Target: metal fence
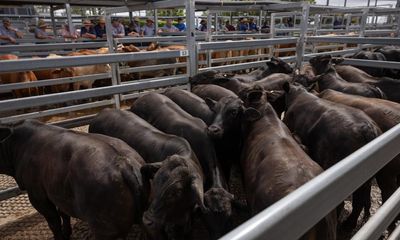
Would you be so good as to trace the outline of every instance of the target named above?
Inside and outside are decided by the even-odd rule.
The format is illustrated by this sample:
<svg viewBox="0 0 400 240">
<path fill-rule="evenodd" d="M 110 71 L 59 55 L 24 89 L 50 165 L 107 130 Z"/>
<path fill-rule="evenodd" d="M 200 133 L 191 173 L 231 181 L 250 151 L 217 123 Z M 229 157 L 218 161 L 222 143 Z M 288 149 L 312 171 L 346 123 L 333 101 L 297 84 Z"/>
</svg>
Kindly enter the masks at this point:
<svg viewBox="0 0 400 240">
<path fill-rule="evenodd" d="M 79 49 L 90 49 L 102 47 L 108 47 L 110 54 L 88 56 L 64 57 L 59 62 L 52 59 L 23 59 L 15 61 L 5 61 L 0 63 L 0 73 L 103 64 L 111 64 L 112 68 L 111 72 L 78 77 L 43 80 L 35 82 L 6 84 L 0 85 L 0 92 L 4 92 L 32 87 L 43 87 L 86 80 L 111 79 L 111 85 L 97 88 L 0 101 L 0 112 L 13 111 L 11 115 L 0 118 L 0 123 L 8 123 L 30 118 L 38 118 L 57 114 L 109 106 L 121 107 L 122 102 L 134 98 L 149 91 L 159 91 L 163 88 L 173 86 L 187 89 L 189 77 L 199 72 L 213 69 L 223 71 L 235 71 L 260 67 L 264 65 L 268 58 L 278 52 L 292 52 L 296 53 L 282 59 L 300 66 L 311 57 L 327 53 L 338 56 L 356 52 L 364 48 L 386 45 L 400 45 L 400 39 L 387 37 L 363 37 L 381 33 L 399 33 L 399 23 L 396 29 L 384 30 L 379 29 L 367 30 L 366 17 L 362 17 L 361 22 L 357 29 L 358 36 L 317 36 L 323 33 L 333 33 L 335 29 L 321 29 L 319 23 L 309 24 L 309 18 L 315 16 L 322 8 L 303 3 L 275 4 L 268 7 L 275 12 L 271 17 L 271 34 L 262 34 L 258 33 L 246 34 L 235 33 L 229 34 L 196 33 L 194 28 L 195 10 L 195 1 L 171 0 L 143 6 L 139 5 L 106 10 L 107 29 L 107 42 L 83 43 L 53 43 L 36 45 L 0 46 L 0 53 L 16 53 L 21 56 L 37 53 L 46 54 L 56 51 L 63 53 Z M 266 239 L 296 239 L 310 228 L 364 182 L 370 178 L 399 152 L 396 148 L 400 141 L 400 125 L 392 129 L 286 197 L 250 220 L 227 235 L 222 239 Z M 110 31 L 111 13 L 136 10 L 144 8 L 149 9 L 156 7 L 186 7 L 186 22 L 189 27 L 188 32 L 150 38 L 131 38 L 113 39 Z M 357 235 L 354 239 L 371 239 L 381 233 L 399 210 L 399 194 L 398 190 L 380 209 Z M 124 44 L 154 41 L 167 44 L 173 43 L 186 46 L 186 50 L 180 51 L 125 53 L 114 53 L 118 44 Z M 158 78 L 121 82 L 121 75 L 131 73 L 181 67 L 186 68 L 186 73 Z M 127 68 L 121 67 L 119 63 L 124 62 L 174 58 L 186 58 L 186 61 L 171 65 L 158 65 Z M 219 59 L 212 59 L 212 52 L 242 50 L 244 49 L 268 49 L 268 52 L 259 52 L 251 56 L 241 56 Z M 364 66 L 400 69 L 400 63 L 352 59 L 345 59 L 345 64 Z M 274 25 L 276 16 L 296 15 L 301 21 L 291 29 L 277 29 Z M 66 127 L 73 127 L 87 123 L 93 115 L 88 114 L 76 118 L 59 121 L 52 123 Z M 67 106 L 35 110 L 25 113 L 13 114 L 20 110 L 99 97 L 99 99 Z M 340 13 L 383 13 L 383 10 L 328 8 L 329 12 Z M 0 201 L 21 194 L 17 187 L 0 192 Z M 281 50 L 275 47 L 280 44 L 291 44 L 295 46 Z M 203 62 L 198 59 L 201 54 L 208 55 Z M 209 9 L 218 10 L 214 2 Z M 330 46 L 322 46 L 321 43 L 335 43 Z M 353 47 L 347 47 L 349 43 L 358 45 Z M 252 40 L 243 40 L 249 37 L 256 38 Z M 399 9 L 389 10 L 398 13 Z M 398 228 L 393 234 L 400 233 Z M 228 64 L 236 61 L 240 64 Z M 219 5 L 220 9 L 227 7 Z M 348 33 L 350 26 L 344 33 Z M 220 41 L 229 39 L 233 41 Z"/>
</svg>

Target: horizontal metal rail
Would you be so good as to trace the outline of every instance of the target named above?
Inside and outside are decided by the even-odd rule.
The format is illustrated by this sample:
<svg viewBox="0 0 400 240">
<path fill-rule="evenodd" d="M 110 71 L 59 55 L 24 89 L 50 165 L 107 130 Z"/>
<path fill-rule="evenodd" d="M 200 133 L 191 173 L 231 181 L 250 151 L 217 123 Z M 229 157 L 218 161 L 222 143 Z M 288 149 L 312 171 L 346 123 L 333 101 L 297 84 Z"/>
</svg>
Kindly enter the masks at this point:
<svg viewBox="0 0 400 240">
<path fill-rule="evenodd" d="M 27 119 L 32 119 L 50 116 L 58 114 L 67 113 L 93 108 L 104 106 L 111 105 L 115 103 L 114 99 L 109 99 L 111 100 L 105 100 L 93 102 L 89 103 L 57 108 L 53 109 L 45 110 L 34 112 L 17 115 L 6 117 L 0 118 L 0 124 L 4 124 L 11 123 Z"/>
<path fill-rule="evenodd" d="M 82 81 L 94 81 L 96 80 L 110 78 L 112 74 L 108 73 L 100 73 L 102 74 L 97 74 L 81 76 L 74 77 L 58 78 L 46 80 L 42 80 L 31 82 L 4 84 L 0 85 L 0 92 L 21 89 L 37 87 L 51 86 L 55 86 L 55 85 L 72 83 Z"/>
<path fill-rule="evenodd" d="M 6 45 L 0 46 L 0 53 L 24 52 L 28 51 L 32 52 L 33 51 L 47 51 L 54 50 L 75 49 L 87 49 L 98 48 L 107 47 L 107 42 L 81 42 L 79 43 L 60 43 L 38 44 L 32 44 L 10 45 Z"/>
<path fill-rule="evenodd" d="M 146 94 L 151 93 L 161 93 L 165 92 L 166 88 L 162 88 L 160 89 L 156 89 L 146 90 L 129 94 L 127 94 L 121 95 L 121 100 L 123 101 L 138 98 Z M 185 85 L 171 86 L 172 88 L 185 90 L 189 90 L 189 88 L 188 84 Z"/>
<path fill-rule="evenodd" d="M 149 52 L 127 53 L 99 54 L 100 55 L 71 56 L 63 57 L 61 62 L 52 58 L 32 59 L 22 59 L 16 60 L 2 61 L 0 65 L 0 73 L 5 72 L 11 72 L 26 71 L 28 65 L 30 70 L 36 70 L 53 68 L 78 66 L 114 63 L 145 60 L 154 59 L 173 58 L 180 57 L 184 57 L 188 56 L 188 50 L 182 51 L 155 51 Z"/>
<path fill-rule="evenodd" d="M 373 67 L 377 68 L 394 69 L 400 69 L 400 62 L 386 61 L 367 60 L 361 59 L 355 59 L 345 58 L 345 60 L 340 64 L 345 64 L 358 66 Z"/>
<path fill-rule="evenodd" d="M 1 190 L 0 193 L 0 201 L 6 200 L 13 197 L 17 196 L 23 193 L 24 192 L 20 190 L 19 187 L 13 187 L 5 190 Z"/>
<path fill-rule="evenodd" d="M 400 143 L 400 124 L 399 124 L 354 153 L 339 162 L 276 203 L 269 207 L 223 237 L 222 240 L 242 240 L 263 239 L 267 238 L 271 240 L 293 240 L 299 238 L 343 201 L 347 197 L 365 182 L 375 175 L 378 171 L 395 157 L 400 151 L 398 147 Z"/>
<path fill-rule="evenodd" d="M 122 93 L 141 90 L 145 89 L 162 87 L 172 85 L 186 84 L 188 81 L 188 76 L 179 77 L 157 78 L 159 79 L 144 80 L 136 81 L 131 83 L 120 85 L 110 86 L 91 89 L 68 92 L 38 96 L 0 101 L 0 109 L 3 111 L 14 110 L 45 105 L 58 103 L 62 103 L 75 100 L 85 99 Z"/>
<path fill-rule="evenodd" d="M 265 66 L 266 62 L 268 62 L 268 60 L 264 60 L 266 61 L 260 61 L 244 63 L 227 65 L 213 67 L 201 68 L 200 67 L 199 72 L 202 72 L 210 70 L 215 70 L 223 72 L 236 71 L 246 69 L 256 68 Z M 287 62 L 292 62 L 296 60 L 296 58 L 295 56 L 292 56 L 288 57 L 282 57 L 281 59 Z"/>
<path fill-rule="evenodd" d="M 133 37 L 117 38 L 113 40 L 117 43 L 133 43 L 152 42 L 164 42 L 168 41 L 172 42 L 177 41 L 186 41 L 186 36 L 166 36 L 162 37 Z"/>
<path fill-rule="evenodd" d="M 146 66 L 137 67 L 125 68 L 120 68 L 120 73 L 123 74 L 133 73 L 144 72 L 162 70 L 167 69 L 178 68 L 182 68 L 187 67 L 187 63 L 177 63 L 173 64 L 165 64 Z"/>
<path fill-rule="evenodd" d="M 400 212 L 400 187 L 393 194 L 378 210 L 367 222 L 352 238 L 352 240 L 375 240 L 379 238 Z"/>
<path fill-rule="evenodd" d="M 289 38 L 274 38 L 268 39 L 246 40 L 237 41 L 225 42 L 210 42 L 198 43 L 198 49 L 201 50 L 223 50 L 240 48 L 245 47 L 265 47 L 269 45 L 284 44 L 297 43 L 297 38 L 291 37 Z"/>
<path fill-rule="evenodd" d="M 306 41 L 309 43 L 320 43 L 324 42 L 333 43 L 341 43 L 360 44 L 368 44 L 389 45 L 400 45 L 400 38 L 380 38 L 372 37 L 368 38 L 362 37 L 333 37 L 318 36 L 314 37 L 307 37 Z"/>
</svg>

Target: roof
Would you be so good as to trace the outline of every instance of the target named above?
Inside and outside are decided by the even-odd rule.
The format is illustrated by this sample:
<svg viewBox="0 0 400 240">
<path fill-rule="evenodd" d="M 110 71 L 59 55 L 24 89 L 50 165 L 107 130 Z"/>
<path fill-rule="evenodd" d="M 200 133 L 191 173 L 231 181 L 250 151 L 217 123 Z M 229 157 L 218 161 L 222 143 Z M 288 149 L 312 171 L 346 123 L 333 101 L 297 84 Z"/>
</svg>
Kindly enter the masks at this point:
<svg viewBox="0 0 400 240">
<path fill-rule="evenodd" d="M 122 6 L 126 5 L 127 2 L 136 3 L 141 3 L 154 2 L 158 0 L 142 1 L 144 0 L 83 0 L 85 1 L 79 0 L 4 0 L 0 2 L 1 5 L 21 5 L 25 4 L 44 5 L 62 5 L 66 3 L 70 3 L 73 6 L 90 6 L 105 7 Z"/>
</svg>

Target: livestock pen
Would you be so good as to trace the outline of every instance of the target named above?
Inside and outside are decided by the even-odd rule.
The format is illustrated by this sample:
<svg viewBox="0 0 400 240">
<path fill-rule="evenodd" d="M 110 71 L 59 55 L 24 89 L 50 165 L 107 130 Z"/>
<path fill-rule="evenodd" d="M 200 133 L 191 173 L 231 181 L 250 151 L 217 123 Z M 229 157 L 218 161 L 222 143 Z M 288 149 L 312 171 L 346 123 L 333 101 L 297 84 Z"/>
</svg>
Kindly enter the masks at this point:
<svg viewBox="0 0 400 240">
<path fill-rule="evenodd" d="M 13 53 L 22 59 L 0 62 L 0 73 L 31 71 L 48 69 L 109 64 L 112 69 L 108 72 L 20 83 L 0 84 L 0 93 L 29 88 L 42 88 L 55 85 L 76 83 L 86 80 L 94 81 L 108 79 L 107 83 L 87 89 L 18 98 L 7 98 L 0 101 L 0 124 L 7 124 L 26 119 L 39 119 L 50 120 L 48 123 L 70 128 L 86 125 L 95 114 L 105 107 L 125 108 L 131 100 L 151 91 L 162 91 L 166 88 L 172 87 L 190 89 L 189 79 L 198 73 L 210 70 L 217 70 L 223 72 L 232 72 L 263 67 L 275 53 L 288 52 L 282 59 L 299 68 L 312 57 L 325 54 L 340 56 L 357 52 L 361 49 L 371 49 L 379 46 L 400 45 L 400 25 L 399 8 L 363 7 L 332 7 L 288 2 L 266 1 L 230 2 L 207 0 L 194 1 L 170 0 L 149 2 L 137 1 L 108 1 L 110 5 L 103 3 L 106 1 L 62 1 L 54 0 L 47 3 L 60 6 L 64 5 L 69 13 L 71 5 L 103 5 L 107 24 L 107 41 L 66 43 L 59 39 L 38 44 L 26 44 L 22 40 L 20 45 L 0 45 L 0 54 Z M 400 140 L 400 130 L 398 125 L 280 201 L 254 217 L 227 235 L 222 239 L 297 239 L 400 152 L 396 147 Z M 187 32 L 156 37 L 134 38 L 130 37 L 114 39 L 111 34 L 111 18 L 114 13 L 173 8 L 185 8 L 186 14 Z M 14 215 L 9 211 L 30 216 L 19 219 L 21 223 L 14 226 L 5 219 L 5 239 L 41 239 L 52 236 L 43 219 L 34 214 L 26 198 L 11 179 L 1 176 L 0 197 L 1 205 L 4 216 Z M 224 11 L 259 11 L 261 16 L 270 21 L 270 34 L 256 33 L 251 34 L 211 32 L 212 19 L 217 23 L 218 13 Z M 364 226 L 353 239 L 377 239 L 400 211 L 398 190 Z M 176 45 L 185 46 L 180 50 L 126 53 L 118 52 L 118 45 L 158 42 L 161 46 Z M 351 59 L 345 57 L 343 64 L 393 69 L 400 69 L 400 62 Z M 147 79 L 123 80 L 123 75 L 167 69 L 185 69 L 177 74 Z M 66 56 L 59 60 L 50 58 L 29 59 L 25 57 L 36 56 L 46 56 L 51 53 L 63 55 L 82 49 L 96 49 L 107 48 L 108 54 L 80 56 Z M 349 19 L 344 29 L 323 29 L 321 22 L 323 16 L 339 14 Z M 195 32 L 195 11 L 206 11 L 208 15 L 208 33 Z M 170 59 L 180 58 L 185 60 L 170 64 L 155 63 L 149 66 L 120 66 L 122 62 Z M 285 16 L 294 16 L 300 21 L 293 28 L 283 29 L 276 28 L 276 19 Z M 389 15 L 394 15 L 392 24 L 380 27 L 367 21 L 369 16 Z M 214 52 L 249 50 L 257 50 L 249 56 L 237 56 L 213 57 Z M 85 239 L 89 236 L 86 225 L 78 220 L 74 228 L 74 239 Z M 136 239 L 144 237 L 136 226 L 129 238 Z M 27 3 L 46 3 L 46 1 L 17 0 L 18 4 Z M 397 239 L 400 232 L 398 227 L 388 239 Z M 353 16 L 359 18 L 359 24 L 352 27 L 351 20 Z M 197 239 L 207 238 L 200 228 Z M 22 231 L 27 230 L 23 235 L 13 235 L 12 231 Z M 72 18 L 70 13 L 67 18 L 72 27 Z M 341 35 L 326 37 L 325 33 Z M 278 45 L 289 45 L 281 50 Z M 232 186 L 241 192 L 241 186 Z M 240 216 L 238 223 L 246 219 Z M 379 164 L 371 160 L 380 159 Z M 153 16 L 157 20 L 157 10 Z M 324 43 L 334 44 L 325 47 Z M 62 114 L 62 117 L 50 118 Z"/>
</svg>

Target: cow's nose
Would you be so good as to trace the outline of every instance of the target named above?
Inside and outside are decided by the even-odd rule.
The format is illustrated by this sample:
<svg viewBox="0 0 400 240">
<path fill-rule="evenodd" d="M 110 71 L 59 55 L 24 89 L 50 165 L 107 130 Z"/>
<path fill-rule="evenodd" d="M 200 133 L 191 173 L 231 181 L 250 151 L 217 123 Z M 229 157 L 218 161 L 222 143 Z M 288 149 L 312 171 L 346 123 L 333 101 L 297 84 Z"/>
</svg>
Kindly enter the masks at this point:
<svg viewBox="0 0 400 240">
<path fill-rule="evenodd" d="M 209 134 L 214 136 L 218 136 L 222 134 L 222 129 L 219 127 L 215 125 L 210 125 L 208 128 L 208 132 Z"/>
</svg>

